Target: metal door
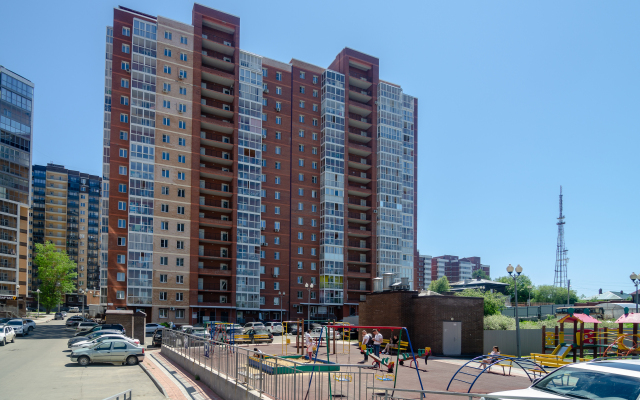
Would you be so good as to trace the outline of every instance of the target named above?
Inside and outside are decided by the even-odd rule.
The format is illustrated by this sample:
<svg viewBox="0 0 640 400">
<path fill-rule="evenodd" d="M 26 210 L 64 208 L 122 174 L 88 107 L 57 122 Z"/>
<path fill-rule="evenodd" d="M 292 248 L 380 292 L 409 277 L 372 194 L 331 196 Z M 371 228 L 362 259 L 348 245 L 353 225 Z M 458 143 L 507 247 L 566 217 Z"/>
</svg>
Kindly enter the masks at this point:
<svg viewBox="0 0 640 400">
<path fill-rule="evenodd" d="M 457 356 L 461 355 L 461 322 L 452 322 L 444 321 L 443 324 L 443 354 L 446 356 Z"/>
</svg>

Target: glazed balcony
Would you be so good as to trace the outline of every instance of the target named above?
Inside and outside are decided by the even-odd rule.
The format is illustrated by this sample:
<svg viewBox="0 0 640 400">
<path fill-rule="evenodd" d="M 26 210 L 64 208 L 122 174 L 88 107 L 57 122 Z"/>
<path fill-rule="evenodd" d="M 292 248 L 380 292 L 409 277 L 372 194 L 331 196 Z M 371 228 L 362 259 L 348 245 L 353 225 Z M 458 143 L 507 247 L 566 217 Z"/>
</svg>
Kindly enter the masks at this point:
<svg viewBox="0 0 640 400">
<path fill-rule="evenodd" d="M 369 89 L 372 85 L 371 79 L 367 75 L 356 71 L 350 70 L 349 73 L 349 85 L 357 87 L 361 89 Z"/>
<path fill-rule="evenodd" d="M 371 167 L 371 161 L 366 158 L 361 157 L 353 155 L 350 155 L 348 158 L 349 167 L 358 169 L 363 170 L 369 170 Z"/>
<path fill-rule="evenodd" d="M 199 185 L 200 193 L 210 194 L 218 196 L 228 197 L 232 197 L 232 189 L 230 184 L 214 182 L 212 182 L 201 180 Z"/>
<path fill-rule="evenodd" d="M 371 204 L 370 200 L 368 200 L 360 198 L 348 198 L 347 204 L 349 208 L 361 210 L 368 210 L 371 208 Z"/>
<path fill-rule="evenodd" d="M 0 241 L 16 243 L 17 241 L 17 237 L 13 231 L 0 231 Z"/>
<path fill-rule="evenodd" d="M 234 115 L 233 108 L 231 104 L 217 100 L 211 99 L 206 99 L 202 98 L 200 103 L 202 112 L 214 115 L 227 120 L 232 120 Z"/>
<path fill-rule="evenodd" d="M 235 46 L 233 41 L 227 38 L 216 35 L 208 31 L 207 33 L 203 32 L 202 35 L 202 48 L 205 50 L 209 50 L 229 56 L 233 56 L 235 51 Z"/>
<path fill-rule="evenodd" d="M 205 198 L 200 198 L 199 204 L 201 209 L 206 209 L 225 213 L 229 213 L 232 211 L 231 204 L 230 200 L 223 200 L 204 197 Z"/>
<path fill-rule="evenodd" d="M 228 150 L 232 150 L 234 146 L 234 142 L 231 136 L 224 135 L 212 132 L 201 131 L 200 135 L 200 139 L 201 145 L 205 145 L 209 146 L 223 149 Z"/>
<path fill-rule="evenodd" d="M 228 134 L 232 134 L 234 130 L 233 120 L 220 117 L 216 115 L 206 113 L 202 112 L 200 118 L 201 128 L 209 130 L 217 131 Z"/>
<path fill-rule="evenodd" d="M 351 112 L 348 114 L 349 120 L 349 126 L 361 129 L 369 129 L 372 125 L 371 119 L 369 118 L 364 117 L 358 114 L 352 113 Z"/>
</svg>

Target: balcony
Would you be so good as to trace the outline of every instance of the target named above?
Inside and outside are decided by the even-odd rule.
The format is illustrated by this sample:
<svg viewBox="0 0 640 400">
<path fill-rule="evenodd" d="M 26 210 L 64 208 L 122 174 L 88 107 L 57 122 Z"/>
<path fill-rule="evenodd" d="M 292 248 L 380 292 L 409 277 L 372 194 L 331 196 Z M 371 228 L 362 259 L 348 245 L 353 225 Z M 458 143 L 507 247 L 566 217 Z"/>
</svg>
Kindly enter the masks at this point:
<svg viewBox="0 0 640 400">
<path fill-rule="evenodd" d="M 235 177 L 231 171 L 231 167 L 225 167 L 214 164 L 210 162 L 208 163 L 204 163 L 200 162 L 200 176 L 204 178 L 216 179 L 228 182 L 232 181 Z"/>
<path fill-rule="evenodd" d="M 49 181 L 58 182 L 66 182 L 68 181 L 67 177 L 60 176 L 48 175 L 46 179 Z"/>
<path fill-rule="evenodd" d="M 234 42 L 222 37 L 210 34 L 211 33 L 202 33 L 202 48 L 208 50 L 224 54 L 229 56 L 233 56 L 235 51 Z"/>
<path fill-rule="evenodd" d="M 202 72 L 202 79 L 208 81 L 218 84 L 224 87 L 231 88 L 234 84 L 234 74 L 229 72 L 212 67 L 207 67 L 203 61 Z M 205 58 L 203 55 L 203 59 Z"/>
<path fill-rule="evenodd" d="M 213 99 L 221 101 L 227 103 L 233 103 L 234 97 L 234 90 L 226 86 L 204 80 L 201 83 L 201 95 L 204 97 Z"/>
<path fill-rule="evenodd" d="M 66 209 L 61 208 L 57 207 L 49 207 L 45 210 L 49 213 L 57 214 L 66 215 Z"/>
<path fill-rule="evenodd" d="M 224 220 L 217 218 L 212 218 L 204 217 L 200 216 L 199 221 L 200 226 L 206 226 L 220 228 L 227 228 L 231 229 L 232 227 L 232 221 L 230 220 Z"/>
<path fill-rule="evenodd" d="M 368 89 L 372 86 L 372 82 L 371 82 L 369 77 L 364 74 L 353 71 L 349 71 L 349 85 L 357 87 L 363 89 Z"/>
<path fill-rule="evenodd" d="M 348 158 L 349 167 L 358 169 L 363 170 L 369 170 L 371 167 L 371 162 L 365 158 L 361 157 L 355 156 L 350 155 Z"/>
<path fill-rule="evenodd" d="M 206 283 L 206 282 L 201 285 L 198 285 L 198 291 L 219 292 L 231 292 L 231 290 L 230 285 L 227 285 L 223 290 L 223 286 L 220 285 L 220 283 Z"/>
<path fill-rule="evenodd" d="M 349 170 L 348 179 L 348 181 L 353 182 L 356 184 L 360 185 L 365 184 L 369 184 L 371 181 L 371 174 L 369 173 L 359 171 Z"/>
<path fill-rule="evenodd" d="M 48 185 L 47 183 L 47 188 L 52 189 L 62 190 L 67 191 L 67 186 L 62 184 L 50 183 Z"/>
<path fill-rule="evenodd" d="M 201 147 L 200 150 L 200 156 L 201 160 L 209 161 L 218 164 L 229 166 L 233 165 L 232 154 L 229 152 L 217 150 Z"/>
<path fill-rule="evenodd" d="M 14 220 L 0 219 L 0 227 L 13 228 L 14 230 L 17 226 L 16 221 Z"/>
<path fill-rule="evenodd" d="M 207 257 L 211 258 L 218 259 L 230 260 L 230 252 L 225 252 L 203 249 L 198 251 L 198 256 L 201 257 Z"/>
<path fill-rule="evenodd" d="M 371 90 L 367 90 L 353 85 L 349 85 L 349 99 L 354 100 L 360 103 L 365 103 L 360 107 L 369 112 L 365 116 L 372 112 L 371 106 L 364 107 L 365 104 L 370 102 L 372 98 L 372 94 Z M 351 102 L 350 104 L 350 112 L 351 110 Z"/>
<path fill-rule="evenodd" d="M 349 128 L 348 131 L 348 135 L 350 143 L 358 142 L 361 143 L 369 143 L 371 140 L 371 134 L 365 130 L 361 130 L 353 128 Z"/>
<path fill-rule="evenodd" d="M 205 101 L 200 103 L 201 107 L 202 112 L 203 112 L 217 116 L 221 118 L 232 120 L 234 115 L 233 107 L 229 104 L 217 100 L 213 100 L 201 99 Z"/>
<path fill-rule="evenodd" d="M 231 212 L 232 208 L 230 206 L 230 202 L 226 200 L 213 199 L 207 198 L 201 198 L 199 204 L 201 209 L 211 209 L 215 211 L 222 212 Z"/>
<path fill-rule="evenodd" d="M 235 69 L 235 65 L 232 57 L 225 56 L 224 54 L 214 51 L 202 50 L 202 66 L 206 67 L 229 74 L 234 74 Z"/>
<path fill-rule="evenodd" d="M 370 258 L 368 257 L 364 257 L 348 256 L 347 260 L 348 262 L 348 264 L 359 264 L 361 265 L 370 264 Z"/>
<path fill-rule="evenodd" d="M 358 267 L 352 266 L 347 268 L 347 276 L 350 278 L 370 278 L 372 273 L 368 272 L 366 267 Z"/>
<path fill-rule="evenodd" d="M 371 146 L 354 143 L 349 143 L 348 148 L 348 150 L 350 154 L 354 154 L 360 157 L 365 157 L 369 156 L 372 152 Z"/>
<path fill-rule="evenodd" d="M 47 224 L 46 225 L 47 229 L 55 230 L 59 230 L 66 231 L 66 226 L 62 224 L 53 224 L 49 223 Z M 48 233 L 50 232 L 47 232 L 47 236 L 52 236 Z M 64 236 L 65 235 L 61 236 L 64 237 Z"/>
<path fill-rule="evenodd" d="M 17 240 L 16 236 L 3 232 L 1 232 L 0 235 L 0 239 L 1 241 L 14 242 L 14 244 Z"/>
<path fill-rule="evenodd" d="M 205 266 L 201 267 L 199 267 L 198 274 L 201 275 L 222 276 L 231 276 L 232 274 L 231 270 L 227 269 L 223 269 Z"/>
<path fill-rule="evenodd" d="M 353 303 L 357 304 L 362 301 L 366 301 L 366 295 L 349 295 L 347 301 L 345 302 L 349 303 Z"/>
<path fill-rule="evenodd" d="M 348 114 L 349 120 L 349 126 L 350 126 L 361 129 L 368 129 L 372 126 L 371 119 L 369 118 L 364 117 L 358 114 L 352 113 L 351 112 Z"/>
<path fill-rule="evenodd" d="M 370 285 L 363 286 L 359 284 L 350 284 L 352 283 L 348 284 L 348 290 L 352 292 L 371 292 Z"/>
<path fill-rule="evenodd" d="M 365 243 L 363 247 L 363 244 L 359 241 L 349 241 L 348 244 L 349 250 L 364 251 L 369 251 L 370 247 L 368 243 Z"/>
<path fill-rule="evenodd" d="M 200 139 L 201 145 L 205 145 L 224 149 L 229 150 L 233 149 L 233 138 L 229 136 L 208 132 L 201 131 L 200 135 Z"/>
<path fill-rule="evenodd" d="M 353 237 L 358 237 L 362 238 L 371 237 L 371 230 L 367 230 L 365 226 L 363 225 L 360 226 L 356 225 L 349 225 L 348 228 L 347 235 Z M 366 229 L 361 229 L 361 228 L 365 228 Z"/>
<path fill-rule="evenodd" d="M 226 197 L 231 197 L 232 195 L 231 187 L 229 184 L 225 184 L 214 182 L 200 181 L 200 185 L 199 185 L 201 193 L 206 193 Z"/>
<path fill-rule="evenodd" d="M 47 191 L 46 196 L 47 197 L 51 197 L 65 199 L 67 198 L 67 195 L 65 194 L 60 193 L 51 191 Z"/>
<path fill-rule="evenodd" d="M 348 198 L 348 202 L 347 203 L 349 208 L 361 210 L 369 210 L 371 207 L 371 202 L 368 200 L 357 198 L 359 199 L 352 198 Z"/>
<path fill-rule="evenodd" d="M 199 237 L 200 241 L 205 242 L 230 242 L 230 239 L 231 235 L 229 234 L 225 234 L 214 232 L 199 232 Z"/>
<path fill-rule="evenodd" d="M 348 221 L 354 223 L 367 224 L 371 222 L 371 220 L 370 216 L 369 216 L 364 213 L 357 213 L 349 212 L 348 215 Z"/>
<path fill-rule="evenodd" d="M 351 195 L 363 197 L 371 196 L 372 192 L 371 191 L 368 187 L 363 185 L 358 185 L 350 184 L 347 186 L 348 192 L 348 194 Z"/>
<path fill-rule="evenodd" d="M 200 117 L 201 127 L 205 129 L 217 131 L 228 134 L 232 134 L 234 130 L 234 126 L 231 120 L 224 119 L 214 115 L 210 114 L 206 114 L 202 113 Z"/>
</svg>

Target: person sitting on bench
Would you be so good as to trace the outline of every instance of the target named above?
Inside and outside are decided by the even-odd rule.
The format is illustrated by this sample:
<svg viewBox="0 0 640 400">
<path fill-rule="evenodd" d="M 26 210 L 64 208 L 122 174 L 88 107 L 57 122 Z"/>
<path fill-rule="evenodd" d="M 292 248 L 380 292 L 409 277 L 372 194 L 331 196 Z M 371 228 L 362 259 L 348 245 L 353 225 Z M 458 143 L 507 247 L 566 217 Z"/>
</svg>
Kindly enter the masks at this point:
<svg viewBox="0 0 640 400">
<path fill-rule="evenodd" d="M 488 366 L 487 365 L 492 363 L 498 359 L 494 357 L 490 357 L 481 361 L 482 368 L 484 369 Z M 488 355 L 500 355 L 500 352 L 498 346 L 494 346 L 492 352 Z"/>
<path fill-rule="evenodd" d="M 397 351 L 399 340 L 399 339 L 397 335 L 393 335 L 393 337 L 389 343 L 387 343 L 383 351 L 382 350 L 382 354 L 390 354 L 392 349 L 396 349 Z"/>
</svg>

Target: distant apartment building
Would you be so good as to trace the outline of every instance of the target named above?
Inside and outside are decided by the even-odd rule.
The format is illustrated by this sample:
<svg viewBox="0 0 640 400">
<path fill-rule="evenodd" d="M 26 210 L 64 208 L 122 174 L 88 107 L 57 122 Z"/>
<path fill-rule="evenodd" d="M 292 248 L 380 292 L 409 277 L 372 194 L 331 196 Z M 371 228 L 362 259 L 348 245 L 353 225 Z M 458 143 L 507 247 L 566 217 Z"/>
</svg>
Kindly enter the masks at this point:
<svg viewBox="0 0 640 400">
<path fill-rule="evenodd" d="M 35 164 L 32 169 L 33 182 L 32 191 L 32 249 L 30 259 L 35 258 L 35 244 L 50 242 L 55 245 L 57 249 L 65 251 L 78 266 L 76 288 L 80 290 L 98 292 L 100 287 L 99 274 L 100 205 L 101 195 L 101 177 L 67 169 L 61 165 L 49 163 L 45 166 Z M 37 265 L 33 262 L 32 279 L 37 287 Z"/>
<path fill-rule="evenodd" d="M 33 125 L 34 83 L 0 65 L 0 163 L 2 167 L 0 171 L 0 296 L 18 296 L 23 299 L 31 295 L 30 268 L 28 257 L 30 196 Z M 0 297 L 0 304 L 4 302 L 4 298 Z"/>
<path fill-rule="evenodd" d="M 417 270 L 418 282 L 417 289 L 422 289 L 427 290 L 431 282 L 431 264 L 432 256 L 426 255 L 419 255 L 418 258 L 418 265 Z"/>
<path fill-rule="evenodd" d="M 310 312 L 312 318 L 341 318 L 355 313 L 360 300 L 372 290 L 373 278 L 391 271 L 398 281 L 405 276 L 413 288 L 417 287 L 416 210 L 418 100 L 404 92 L 399 85 L 379 79 L 379 59 L 351 49 L 343 49 L 327 69 L 294 59 L 287 63 L 240 50 L 240 18 L 195 3 L 191 25 L 121 7 L 114 9 L 113 26 L 107 28 L 103 173 L 103 222 L 108 229 L 103 235 L 101 263 L 109 268 L 102 271 L 103 304 L 110 308 L 144 309 L 151 320 L 191 323 L 215 320 L 244 322 L 261 319 L 304 317 Z"/>
<path fill-rule="evenodd" d="M 472 278 L 473 271 L 482 270 L 490 277 L 490 266 L 481 264 L 480 257 L 475 257 L 459 258 L 458 256 L 444 255 L 445 256 L 433 257 L 431 260 L 431 280 L 436 280 L 444 276 L 446 276 L 449 282 L 456 282 Z"/>
</svg>

